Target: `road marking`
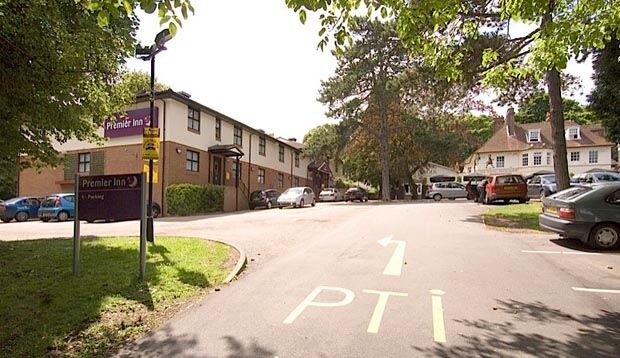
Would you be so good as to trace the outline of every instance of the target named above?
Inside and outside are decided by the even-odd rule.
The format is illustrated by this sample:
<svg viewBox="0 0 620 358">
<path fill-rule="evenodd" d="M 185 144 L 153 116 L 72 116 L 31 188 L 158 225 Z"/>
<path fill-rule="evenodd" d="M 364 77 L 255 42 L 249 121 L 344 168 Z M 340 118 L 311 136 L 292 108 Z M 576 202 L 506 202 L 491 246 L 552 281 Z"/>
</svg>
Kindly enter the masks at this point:
<svg viewBox="0 0 620 358">
<path fill-rule="evenodd" d="M 377 302 L 369 323 L 367 330 L 368 333 L 378 333 L 379 328 L 382 320 L 383 315 L 389 296 L 395 296 L 406 297 L 409 295 L 406 293 L 394 292 L 362 289 L 362 291 L 366 293 L 371 293 L 379 295 Z"/>
<path fill-rule="evenodd" d="M 620 290 L 608 289 L 596 289 L 588 288 L 572 287 L 573 290 L 578 291 L 585 292 L 604 293 L 620 294 Z"/>
<path fill-rule="evenodd" d="M 383 272 L 384 275 L 400 276 L 402 269 L 402 264 L 404 260 L 405 246 L 406 242 L 398 240 L 392 240 L 392 236 L 389 236 L 383 239 L 377 241 L 383 247 L 387 247 L 388 244 L 393 243 L 398 244 L 394 251 L 390 259 Z"/>
<path fill-rule="evenodd" d="M 438 289 L 429 290 L 432 296 L 432 304 L 433 326 L 434 341 L 440 343 L 445 343 L 446 341 L 442 302 L 442 297 L 440 297 L 446 293 L 443 291 Z"/>
<path fill-rule="evenodd" d="M 353 292 L 347 289 L 336 287 L 322 286 L 318 286 L 290 313 L 283 323 L 286 324 L 290 324 L 304 311 L 306 307 L 312 306 L 319 307 L 335 307 L 344 306 L 350 304 L 353 300 L 355 296 Z M 345 296 L 341 301 L 337 302 L 312 302 L 323 290 L 330 290 L 340 292 L 344 294 Z"/>
<path fill-rule="evenodd" d="M 555 254 L 576 255 L 601 255 L 600 253 L 586 252 L 563 251 L 548 251 L 526 250 L 522 250 L 523 253 L 547 254 Z"/>
</svg>

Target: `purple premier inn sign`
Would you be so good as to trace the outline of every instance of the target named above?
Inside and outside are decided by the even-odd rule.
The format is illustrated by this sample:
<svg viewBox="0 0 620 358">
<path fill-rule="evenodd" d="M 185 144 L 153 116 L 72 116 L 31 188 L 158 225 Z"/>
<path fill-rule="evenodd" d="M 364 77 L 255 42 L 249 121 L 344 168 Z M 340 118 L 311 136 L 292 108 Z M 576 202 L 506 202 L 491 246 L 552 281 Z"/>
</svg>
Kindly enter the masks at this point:
<svg viewBox="0 0 620 358">
<path fill-rule="evenodd" d="M 104 122 L 104 137 L 112 138 L 136 135 L 142 135 L 144 127 L 149 127 L 149 108 L 140 109 L 127 111 L 126 115 L 115 114 L 116 120 L 111 120 L 109 119 Z M 158 127 L 158 108 L 155 106 L 153 115 L 154 121 L 154 127 Z"/>
<path fill-rule="evenodd" d="M 79 219 L 88 221 L 101 220 L 132 220 L 141 218 L 141 213 L 142 173 L 136 173 L 132 174 L 111 175 L 95 176 L 83 176 L 79 177 L 78 186 L 78 197 Z"/>
</svg>

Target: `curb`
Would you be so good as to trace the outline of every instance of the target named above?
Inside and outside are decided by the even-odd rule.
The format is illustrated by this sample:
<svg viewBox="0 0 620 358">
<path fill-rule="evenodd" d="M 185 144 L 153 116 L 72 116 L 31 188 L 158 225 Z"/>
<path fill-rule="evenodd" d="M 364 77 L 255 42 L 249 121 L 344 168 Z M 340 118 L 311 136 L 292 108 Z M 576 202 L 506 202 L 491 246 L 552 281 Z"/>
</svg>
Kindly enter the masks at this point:
<svg viewBox="0 0 620 358">
<path fill-rule="evenodd" d="M 223 284 L 227 284 L 231 282 L 245 269 L 247 262 L 247 257 L 244 251 L 235 245 L 230 243 L 219 240 L 213 239 L 206 239 L 206 240 L 226 245 L 236 250 L 239 254 L 239 259 L 235 266 L 229 275 L 224 279 Z"/>
</svg>

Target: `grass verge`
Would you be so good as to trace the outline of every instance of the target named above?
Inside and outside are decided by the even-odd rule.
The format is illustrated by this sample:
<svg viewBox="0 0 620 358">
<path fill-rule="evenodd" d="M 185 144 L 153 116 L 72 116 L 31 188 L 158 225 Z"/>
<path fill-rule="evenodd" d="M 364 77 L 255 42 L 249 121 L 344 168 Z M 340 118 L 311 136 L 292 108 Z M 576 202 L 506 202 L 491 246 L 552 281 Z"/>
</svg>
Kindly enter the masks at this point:
<svg viewBox="0 0 620 358">
<path fill-rule="evenodd" d="M 541 204 L 540 202 L 529 202 L 531 203 L 519 204 L 512 204 L 494 207 L 482 215 L 486 224 L 492 226 L 510 228 L 527 229 L 543 231 L 539 226 L 538 216 L 542 213 Z"/>
<path fill-rule="evenodd" d="M 143 283 L 138 279 L 139 261 L 139 238 L 118 237 L 114 238 L 88 238 L 82 239 L 80 277 L 72 277 L 72 240 L 64 239 L 0 242 L 0 328 L 0 356 L 103 356 L 126 342 L 157 326 L 197 296 L 206 295 L 208 288 L 221 283 L 236 263 L 228 258 L 234 252 L 228 246 L 194 238 L 156 237 L 156 245 L 148 244 L 146 279 Z"/>
</svg>

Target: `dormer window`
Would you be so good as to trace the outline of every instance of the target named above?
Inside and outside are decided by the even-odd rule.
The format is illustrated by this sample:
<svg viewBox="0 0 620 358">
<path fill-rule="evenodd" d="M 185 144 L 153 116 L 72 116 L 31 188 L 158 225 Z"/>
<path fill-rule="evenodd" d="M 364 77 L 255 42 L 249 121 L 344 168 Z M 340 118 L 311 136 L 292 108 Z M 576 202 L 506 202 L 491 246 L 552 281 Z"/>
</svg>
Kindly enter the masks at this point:
<svg viewBox="0 0 620 358">
<path fill-rule="evenodd" d="M 528 137 L 528 142 L 540 142 L 540 131 L 539 129 L 535 129 L 533 130 L 529 130 Z"/>
<path fill-rule="evenodd" d="M 569 140 L 577 140 L 581 139 L 580 136 L 580 128 L 578 127 L 569 127 L 567 130 L 567 134 L 566 139 Z"/>
</svg>

